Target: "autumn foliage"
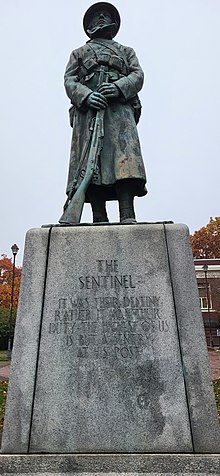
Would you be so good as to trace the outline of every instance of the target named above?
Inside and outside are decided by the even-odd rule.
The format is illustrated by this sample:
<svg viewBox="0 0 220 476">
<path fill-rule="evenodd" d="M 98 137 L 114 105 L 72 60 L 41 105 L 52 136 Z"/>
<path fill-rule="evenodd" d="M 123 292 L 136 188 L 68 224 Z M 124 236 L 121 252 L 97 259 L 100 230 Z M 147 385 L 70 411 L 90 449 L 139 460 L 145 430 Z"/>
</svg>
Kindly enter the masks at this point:
<svg viewBox="0 0 220 476">
<path fill-rule="evenodd" d="M 216 258 L 220 258 L 220 217 L 215 217 L 215 220 L 211 217 L 209 223 L 205 226 L 201 228 L 197 231 L 191 236 L 192 249 L 194 258 L 201 259 Z"/>
<path fill-rule="evenodd" d="M 0 306 L 3 308 L 9 308 L 10 304 L 12 288 L 12 274 L 13 266 L 12 259 L 8 258 L 4 253 L 0 258 Z M 21 267 L 15 267 L 14 282 L 14 289 L 13 308 L 17 308 L 20 284 L 21 274 Z"/>
</svg>

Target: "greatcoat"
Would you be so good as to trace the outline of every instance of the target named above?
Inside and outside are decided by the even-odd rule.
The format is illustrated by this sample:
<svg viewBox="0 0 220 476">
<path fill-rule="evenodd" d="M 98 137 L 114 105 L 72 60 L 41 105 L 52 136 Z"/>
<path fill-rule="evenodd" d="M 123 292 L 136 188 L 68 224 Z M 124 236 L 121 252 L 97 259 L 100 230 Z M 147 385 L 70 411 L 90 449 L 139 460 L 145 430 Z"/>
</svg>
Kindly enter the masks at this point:
<svg viewBox="0 0 220 476">
<path fill-rule="evenodd" d="M 92 39 L 83 46 L 72 52 L 65 73 L 65 87 L 72 104 L 70 111 L 73 130 L 67 190 L 67 195 L 75 186 L 78 165 L 86 142 L 88 138 L 92 118 L 97 114 L 95 110 L 87 107 L 86 100 L 91 93 L 97 89 L 100 72 L 100 65 L 104 65 L 108 71 L 108 81 L 115 83 L 120 92 L 120 97 L 109 100 L 104 117 L 104 136 L 103 145 L 94 175 L 92 183 L 103 188 L 106 200 L 117 199 L 115 189 L 115 182 L 125 179 L 134 179 L 134 194 L 141 197 L 147 193 L 145 186 L 146 178 L 136 124 L 140 109 L 140 104 L 137 94 L 142 87 L 144 75 L 133 49 L 122 45 L 113 40 L 101 39 Z M 90 201 L 87 196 L 86 201 Z"/>
</svg>

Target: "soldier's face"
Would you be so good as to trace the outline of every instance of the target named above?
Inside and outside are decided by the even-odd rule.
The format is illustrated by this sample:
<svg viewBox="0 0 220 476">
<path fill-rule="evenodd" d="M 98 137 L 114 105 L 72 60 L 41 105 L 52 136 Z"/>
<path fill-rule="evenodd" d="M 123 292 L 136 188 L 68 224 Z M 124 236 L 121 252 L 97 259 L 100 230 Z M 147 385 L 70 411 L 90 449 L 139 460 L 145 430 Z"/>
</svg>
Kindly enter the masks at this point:
<svg viewBox="0 0 220 476">
<path fill-rule="evenodd" d="M 89 28 L 99 27 L 102 28 L 111 24 L 112 24 L 112 18 L 109 12 L 104 10 L 100 11 L 99 11 L 94 14 L 92 19 L 89 25 Z"/>
</svg>

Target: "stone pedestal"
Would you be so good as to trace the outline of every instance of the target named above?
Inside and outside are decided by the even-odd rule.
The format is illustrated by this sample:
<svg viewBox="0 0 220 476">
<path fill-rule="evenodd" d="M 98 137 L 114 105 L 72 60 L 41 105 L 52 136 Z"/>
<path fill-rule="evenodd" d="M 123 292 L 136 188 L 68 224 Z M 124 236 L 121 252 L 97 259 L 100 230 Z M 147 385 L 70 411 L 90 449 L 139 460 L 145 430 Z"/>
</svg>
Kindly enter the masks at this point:
<svg viewBox="0 0 220 476">
<path fill-rule="evenodd" d="M 2 444 L 2 453 L 55 453 L 114 454 L 117 461 L 117 454 L 145 453 L 220 453 L 219 429 L 208 364 L 207 354 L 188 230 L 185 225 L 134 224 L 123 225 L 60 227 L 31 230 L 27 233 L 22 280 L 6 418 Z"/>
<path fill-rule="evenodd" d="M 0 455 L 0 474 L 4 476 L 25 476 L 29 475 L 44 476 L 100 476 L 199 476 L 219 476 L 220 472 L 220 455 L 176 454 L 116 454 L 82 454 L 66 455 L 62 454 L 52 455 L 33 455 Z"/>
</svg>

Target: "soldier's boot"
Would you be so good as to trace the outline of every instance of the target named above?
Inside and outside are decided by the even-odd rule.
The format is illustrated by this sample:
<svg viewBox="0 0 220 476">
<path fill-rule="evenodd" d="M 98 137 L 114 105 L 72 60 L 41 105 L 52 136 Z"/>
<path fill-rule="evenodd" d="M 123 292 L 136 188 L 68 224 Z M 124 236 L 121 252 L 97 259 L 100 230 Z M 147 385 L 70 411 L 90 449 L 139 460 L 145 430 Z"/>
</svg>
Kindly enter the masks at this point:
<svg viewBox="0 0 220 476">
<path fill-rule="evenodd" d="M 121 223 L 136 223 L 136 221 L 134 209 L 134 194 L 132 189 L 131 182 L 126 180 L 122 180 L 122 181 L 116 183 L 116 190 L 119 203 L 120 224 Z"/>
<path fill-rule="evenodd" d="M 91 201 L 91 204 L 93 216 L 93 223 L 108 222 L 109 222 L 106 209 L 106 202 L 100 198 L 99 199 Z"/>
</svg>

